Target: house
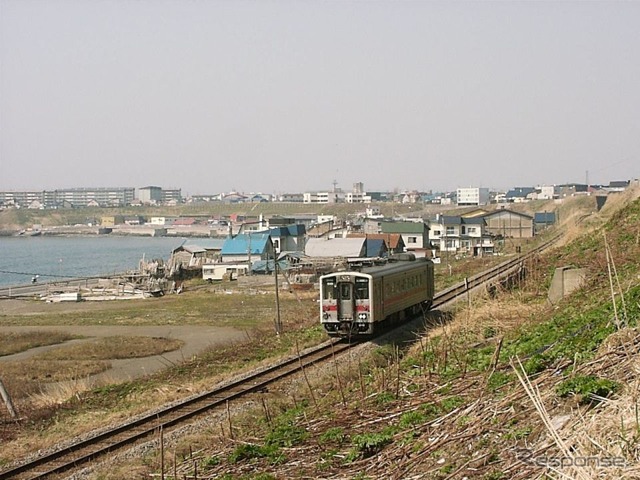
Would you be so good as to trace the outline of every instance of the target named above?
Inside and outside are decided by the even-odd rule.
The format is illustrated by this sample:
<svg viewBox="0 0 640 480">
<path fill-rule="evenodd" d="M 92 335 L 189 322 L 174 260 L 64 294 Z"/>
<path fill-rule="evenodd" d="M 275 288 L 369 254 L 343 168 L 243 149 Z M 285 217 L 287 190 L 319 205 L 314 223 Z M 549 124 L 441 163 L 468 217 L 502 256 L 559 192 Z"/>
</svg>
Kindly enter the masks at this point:
<svg viewBox="0 0 640 480">
<path fill-rule="evenodd" d="M 401 235 L 407 251 L 426 249 L 430 249 L 429 234 L 429 226 L 422 221 L 416 222 L 400 222 L 382 221 L 380 224 L 380 232 L 376 233 L 391 234 L 397 234 Z"/>
<path fill-rule="evenodd" d="M 111 216 L 102 216 L 100 222 L 101 226 L 106 227 L 112 227 L 116 225 L 120 225 L 124 223 L 124 216 L 120 215 L 113 215 Z"/>
<path fill-rule="evenodd" d="M 143 216 L 133 215 L 126 215 L 128 216 L 124 216 L 124 224 L 131 226 L 136 226 L 145 224 Z"/>
<path fill-rule="evenodd" d="M 486 223 L 483 216 L 468 217 L 438 215 L 431 223 L 431 243 L 442 252 L 457 252 L 472 253 L 475 255 L 493 253 L 494 249 L 494 245 L 490 235 L 485 231 Z"/>
<path fill-rule="evenodd" d="M 537 232 L 546 228 L 556 223 L 556 216 L 555 212 L 538 212 L 534 214 L 534 221 L 535 231 Z"/>
<path fill-rule="evenodd" d="M 468 188 L 458 188 L 456 192 L 456 201 L 457 205 L 461 206 L 472 205 L 481 205 L 489 203 L 490 194 L 489 189 L 485 187 L 470 187 Z"/>
<path fill-rule="evenodd" d="M 264 194 L 258 193 L 257 194 L 253 194 L 247 198 L 250 203 L 267 203 L 271 201 L 271 196 L 267 194 Z"/>
<path fill-rule="evenodd" d="M 540 200 L 550 200 L 555 198 L 555 186 L 538 186 L 536 189 L 535 199 Z"/>
<path fill-rule="evenodd" d="M 150 224 L 156 226 L 171 226 L 176 221 L 178 217 L 177 217 L 154 216 L 150 218 Z"/>
<path fill-rule="evenodd" d="M 242 234 L 226 238 L 222 247 L 221 256 L 223 262 L 232 262 L 266 260 L 275 256 L 274 247 L 268 232 L 262 232 L 258 233 Z"/>
<path fill-rule="evenodd" d="M 187 246 L 196 246 L 205 250 L 206 254 L 205 255 L 208 261 L 214 261 L 219 260 L 221 253 L 225 240 L 225 238 L 199 238 L 195 239 L 188 240 L 182 245 Z"/>
<path fill-rule="evenodd" d="M 366 245 L 366 238 L 308 238 L 305 247 L 305 254 L 310 257 L 333 257 L 354 258 L 365 257 L 367 252 Z"/>
<path fill-rule="evenodd" d="M 619 192 L 623 191 L 627 188 L 628 188 L 630 184 L 630 183 L 629 179 L 625 181 L 610 181 L 609 185 L 604 189 L 608 191 L 609 192 Z"/>
<path fill-rule="evenodd" d="M 502 209 L 490 213 L 483 216 L 486 223 L 486 231 L 495 236 L 499 236 L 505 238 L 532 238 L 534 235 L 534 220 L 532 216 L 506 209 Z"/>
<path fill-rule="evenodd" d="M 383 239 L 378 239 L 366 238 L 366 251 L 365 256 L 369 258 L 374 258 L 378 257 L 382 258 L 388 256 L 388 251 L 386 243 Z"/>
<path fill-rule="evenodd" d="M 196 267 L 200 266 L 207 261 L 207 251 L 202 247 L 195 245 L 188 245 L 184 244 L 172 250 L 171 255 L 171 264 L 175 267 L 189 268 L 190 267 Z"/>
<path fill-rule="evenodd" d="M 559 198 L 563 198 L 577 195 L 578 194 L 584 195 L 589 193 L 589 185 L 584 184 L 571 183 L 573 184 L 555 185 L 555 195 Z"/>
<path fill-rule="evenodd" d="M 301 193 L 284 193 L 279 196 L 279 201 L 282 202 L 298 203 L 302 203 L 304 199 L 304 195 Z"/>
<path fill-rule="evenodd" d="M 505 198 L 508 203 L 520 203 L 525 202 L 531 199 L 531 195 L 535 194 L 536 189 L 532 187 L 515 187 L 514 189 L 510 190 L 506 193 Z"/>
<path fill-rule="evenodd" d="M 246 275 L 249 270 L 249 266 L 245 263 L 215 263 L 213 264 L 204 264 L 202 267 L 202 279 L 208 281 L 220 281 L 226 278 L 230 280 L 238 279 L 236 278 L 241 275 Z"/>
<path fill-rule="evenodd" d="M 305 238 L 306 230 L 304 225 L 298 224 L 294 224 L 290 225 L 274 227 L 270 227 L 269 229 L 275 252 L 278 253 L 288 251 L 294 251 L 303 252 L 305 247 Z"/>
<path fill-rule="evenodd" d="M 401 234 L 366 234 L 367 241 L 378 240 L 382 240 L 385 242 L 386 250 L 390 253 L 401 253 L 405 251 L 406 247 L 403 238 Z"/>
<path fill-rule="evenodd" d="M 230 192 L 229 194 L 225 194 L 221 195 L 221 201 L 224 203 L 230 204 L 239 203 L 243 203 L 248 201 L 248 197 L 244 195 L 240 194 L 236 192 Z"/>
</svg>

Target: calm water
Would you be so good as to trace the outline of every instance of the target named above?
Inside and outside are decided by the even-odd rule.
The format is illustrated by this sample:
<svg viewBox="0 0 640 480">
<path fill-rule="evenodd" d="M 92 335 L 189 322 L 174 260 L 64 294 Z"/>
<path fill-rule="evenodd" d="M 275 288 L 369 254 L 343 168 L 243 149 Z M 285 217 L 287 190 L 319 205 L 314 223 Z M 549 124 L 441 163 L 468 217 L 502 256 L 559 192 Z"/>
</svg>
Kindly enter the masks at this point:
<svg viewBox="0 0 640 480">
<path fill-rule="evenodd" d="M 182 244 L 184 240 L 180 238 L 150 237 L 115 237 L 107 236 L 85 237 L 68 237 L 43 236 L 39 237 L 0 237 L 0 286 L 17 285 L 30 283 L 32 276 L 38 274 L 41 282 L 54 281 L 67 277 L 80 277 L 101 275 L 137 269 L 139 262 L 144 256 L 146 260 L 160 258 L 167 260 L 170 256 L 172 249 Z"/>
</svg>

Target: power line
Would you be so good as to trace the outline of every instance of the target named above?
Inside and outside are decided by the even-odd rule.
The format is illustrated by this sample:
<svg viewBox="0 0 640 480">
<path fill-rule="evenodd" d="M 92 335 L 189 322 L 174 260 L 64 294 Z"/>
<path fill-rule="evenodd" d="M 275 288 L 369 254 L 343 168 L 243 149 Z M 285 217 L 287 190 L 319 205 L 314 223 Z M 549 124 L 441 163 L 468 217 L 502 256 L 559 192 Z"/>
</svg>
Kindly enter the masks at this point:
<svg viewBox="0 0 640 480">
<path fill-rule="evenodd" d="M 45 274 L 37 273 L 21 272 L 4 270 L 0 270 L 0 273 L 19 275 L 31 276 L 48 277 L 54 277 L 61 278 L 59 277 L 70 278 L 79 278 L 78 276 L 66 275 Z"/>
</svg>

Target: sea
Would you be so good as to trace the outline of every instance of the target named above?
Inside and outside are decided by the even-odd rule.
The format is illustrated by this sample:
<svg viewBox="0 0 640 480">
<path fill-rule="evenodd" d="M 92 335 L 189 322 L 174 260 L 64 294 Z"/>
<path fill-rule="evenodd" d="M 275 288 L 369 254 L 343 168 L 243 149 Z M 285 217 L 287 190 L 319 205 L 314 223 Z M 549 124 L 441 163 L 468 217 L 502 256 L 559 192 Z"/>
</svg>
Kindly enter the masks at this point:
<svg viewBox="0 0 640 480">
<path fill-rule="evenodd" d="M 44 236 L 8 237 L 0 237 L 0 286 L 9 286 L 29 284 L 34 276 L 38 275 L 38 282 L 58 281 L 66 279 L 108 275 L 137 270 L 141 259 L 148 261 L 155 259 L 168 260 L 173 249 L 184 243 L 186 239 L 173 237 L 95 236 Z"/>
</svg>

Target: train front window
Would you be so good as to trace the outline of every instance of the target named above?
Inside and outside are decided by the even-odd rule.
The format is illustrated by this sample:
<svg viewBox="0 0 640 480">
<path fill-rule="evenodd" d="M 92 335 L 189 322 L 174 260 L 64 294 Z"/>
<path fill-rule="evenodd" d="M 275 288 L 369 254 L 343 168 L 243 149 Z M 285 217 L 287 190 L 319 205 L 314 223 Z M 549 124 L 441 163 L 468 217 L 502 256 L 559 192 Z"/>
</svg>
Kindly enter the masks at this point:
<svg viewBox="0 0 640 480">
<path fill-rule="evenodd" d="M 351 285 L 347 283 L 344 283 L 340 285 L 340 299 L 343 300 L 350 300 L 351 298 Z"/>
<path fill-rule="evenodd" d="M 333 300 L 337 298 L 336 284 L 334 279 L 325 280 L 323 287 L 323 300 Z"/>
<path fill-rule="evenodd" d="M 355 286 L 355 298 L 358 300 L 365 300 L 369 299 L 369 288 L 368 279 L 364 278 L 357 278 Z"/>
</svg>

